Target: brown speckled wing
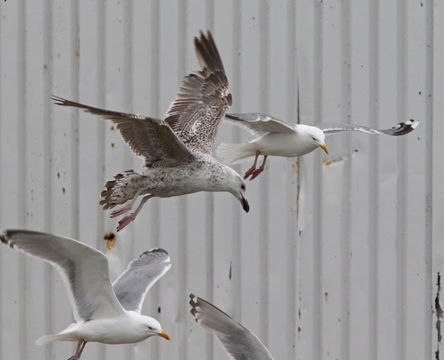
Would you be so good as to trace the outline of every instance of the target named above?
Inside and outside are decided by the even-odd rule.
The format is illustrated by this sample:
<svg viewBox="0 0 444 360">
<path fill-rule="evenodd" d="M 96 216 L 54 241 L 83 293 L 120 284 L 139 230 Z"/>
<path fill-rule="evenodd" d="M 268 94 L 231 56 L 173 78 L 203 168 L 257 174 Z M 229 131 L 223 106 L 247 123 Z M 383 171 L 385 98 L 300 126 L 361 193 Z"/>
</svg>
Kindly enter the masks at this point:
<svg viewBox="0 0 444 360">
<path fill-rule="evenodd" d="M 201 31 L 200 37 L 194 39 L 196 54 L 201 66 L 201 70 L 188 75 L 184 79 L 174 102 L 167 113 L 166 121 L 186 146 L 196 151 L 207 153 L 211 153 L 219 124 L 232 102 L 231 94 L 228 90 L 228 82 L 219 53 L 210 32 L 206 35 Z"/>
<path fill-rule="evenodd" d="M 52 98 L 57 105 L 76 107 L 109 120 L 116 124 L 119 131 L 134 153 L 145 158 L 147 166 L 174 166 L 192 161 L 194 156 L 172 130 L 168 124 L 161 120 L 134 114 L 129 114 L 101 109 L 78 103 L 58 97 L 53 96 Z"/>
</svg>

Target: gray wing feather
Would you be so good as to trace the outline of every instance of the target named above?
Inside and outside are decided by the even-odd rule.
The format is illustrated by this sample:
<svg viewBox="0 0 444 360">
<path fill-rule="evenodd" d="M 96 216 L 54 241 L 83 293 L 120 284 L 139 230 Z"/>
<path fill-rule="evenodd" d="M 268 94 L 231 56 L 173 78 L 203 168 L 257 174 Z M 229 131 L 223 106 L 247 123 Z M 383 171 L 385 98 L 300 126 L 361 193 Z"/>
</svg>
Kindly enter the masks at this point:
<svg viewBox="0 0 444 360">
<path fill-rule="evenodd" d="M 102 253 L 87 245 L 72 239 L 39 232 L 23 230 L 1 230 L 0 235 L 0 241 L 24 253 L 48 262 L 58 270 L 62 277 L 70 299 L 74 315 L 76 321 L 113 317 L 118 316 L 123 310 L 114 293 L 109 279 L 107 258 Z"/>
<path fill-rule="evenodd" d="M 126 270 L 113 282 L 113 288 L 116 295 L 122 306 L 127 310 L 135 311 L 140 313 L 144 299 L 147 293 L 152 286 L 170 269 L 171 265 L 170 257 L 166 251 L 162 249 L 153 249 L 143 253 L 137 258 L 131 261 Z"/>
<path fill-rule="evenodd" d="M 261 135 L 265 133 L 293 133 L 296 131 L 296 127 L 284 121 L 267 114 L 261 113 L 228 113 L 225 115 L 227 120 L 234 124 L 245 128 L 251 132 L 256 135 Z"/>
<path fill-rule="evenodd" d="M 54 96 L 52 98 L 57 105 L 74 107 L 79 108 L 87 112 L 98 115 L 115 123 L 123 138 L 128 144 L 134 153 L 145 158 L 147 166 L 154 166 L 158 165 L 167 166 L 176 166 L 180 164 L 192 161 L 195 157 L 177 136 L 167 123 L 161 120 L 147 117 L 140 115 L 117 112 L 101 109 L 78 103 L 58 97 Z"/>
<path fill-rule="evenodd" d="M 239 323 L 235 321 L 228 315 L 210 303 L 190 293 L 191 314 L 200 325 L 214 333 L 220 341 L 227 352 L 234 360 L 272 360 L 272 356 L 263 343 L 252 333 L 246 328 Z"/>
<path fill-rule="evenodd" d="M 411 132 L 418 126 L 420 121 L 412 119 L 408 120 L 409 121 L 399 123 L 389 129 L 378 129 L 365 126 L 350 124 L 339 123 L 337 124 L 320 124 L 318 127 L 324 131 L 325 135 L 328 135 L 343 132 L 352 131 L 356 131 L 368 134 L 375 135 L 385 135 L 398 136 L 405 135 Z"/>
<path fill-rule="evenodd" d="M 186 76 L 183 81 L 175 100 L 168 111 L 165 120 L 184 143 L 191 149 L 205 153 L 211 153 L 219 124 L 232 101 L 231 95 L 228 91 L 228 82 L 220 56 L 210 31 L 206 35 L 201 31 L 200 38 L 194 38 L 196 54 L 200 64 L 201 70 Z"/>
</svg>

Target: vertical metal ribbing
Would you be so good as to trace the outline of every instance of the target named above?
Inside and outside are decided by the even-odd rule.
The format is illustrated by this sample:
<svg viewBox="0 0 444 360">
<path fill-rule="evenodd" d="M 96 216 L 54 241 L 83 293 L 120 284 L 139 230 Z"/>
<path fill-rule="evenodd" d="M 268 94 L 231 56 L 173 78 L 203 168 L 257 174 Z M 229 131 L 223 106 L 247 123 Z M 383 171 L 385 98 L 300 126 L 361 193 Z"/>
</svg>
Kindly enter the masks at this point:
<svg viewBox="0 0 444 360">
<path fill-rule="evenodd" d="M 377 304 L 378 294 L 377 277 L 378 233 L 379 226 L 378 215 L 378 207 L 379 203 L 378 190 L 379 169 L 378 166 L 378 140 L 376 136 L 369 139 L 369 171 L 370 175 L 369 186 L 369 194 L 368 205 L 369 209 L 368 230 L 367 240 L 368 240 L 368 306 L 369 318 L 368 327 L 369 359 L 375 359 L 378 352 L 377 335 L 377 316 L 378 312 Z M 378 104 L 378 92 L 379 80 L 378 65 L 379 49 L 378 44 L 379 32 L 378 28 L 379 24 L 379 3 L 376 1 L 369 1 L 369 106 L 369 125 L 376 128 L 378 124 L 379 109 Z"/>
<path fill-rule="evenodd" d="M 425 171 L 424 182 L 425 180 L 426 200 L 425 239 L 426 243 L 425 252 L 425 266 L 426 272 L 424 288 L 425 298 L 425 306 L 424 313 L 429 315 L 425 317 L 426 324 L 424 336 L 425 350 L 424 359 L 432 359 L 432 349 L 433 345 L 432 336 L 432 323 L 433 313 L 430 308 L 433 301 L 433 288 L 432 284 L 434 278 L 432 269 L 433 263 L 433 230 L 433 216 L 432 212 L 433 206 L 433 164 L 434 160 L 433 147 L 433 88 L 434 82 L 433 78 L 434 62 L 434 52 L 433 48 L 434 42 L 433 22 L 434 18 L 434 7 L 433 0 L 427 0 L 425 3 L 426 9 L 425 13 L 426 19 L 426 46 L 425 50 L 426 54 L 426 68 L 425 91 L 426 101 L 424 125 L 426 126 L 425 137 L 426 148 Z"/>
<path fill-rule="evenodd" d="M 2 49 L 2 38 L 0 33 L 0 78 L 3 74 L 2 59 L 4 55 Z M 0 294 L 0 324 L 4 324 L 2 315 L 3 303 L 3 298 Z M 3 338 L 0 331 L 0 359 L 2 356 L 2 349 L 5 349 L 5 346 L 3 344 Z M 4 169 L 3 162 L 2 147 L 0 143 L 0 169 Z M 0 83 L 0 119 L 1 117 L 1 109 L 3 108 L 2 93 L 2 88 Z M 2 195 L 3 187 L 3 178 L 1 173 L 0 175 L 0 196 Z M 3 26 L 2 22 L 3 16 L 2 12 L 2 8 L 0 5 L 0 32 Z M 1 205 L 0 208 L 0 223 L 4 223 L 3 213 Z M 4 272 L 2 268 L 2 254 L 0 251 L 0 274 Z M 2 124 L 0 120 L 0 141 L 2 138 L 3 133 Z M 4 289 L 3 279 L 0 275 L 0 288 Z"/>
<path fill-rule="evenodd" d="M 148 82 L 150 85 L 150 110 L 156 117 L 160 116 L 160 104 L 161 80 L 160 63 L 160 25 L 159 21 L 160 17 L 160 0 L 152 0 L 151 5 L 151 15 L 150 36 L 151 52 L 150 50 L 151 58 L 150 77 Z M 150 200 L 151 212 L 151 216 L 150 237 L 152 244 L 156 247 L 160 246 L 160 223 L 161 201 L 155 197 L 154 199 Z"/>
<path fill-rule="evenodd" d="M 269 228 L 269 209 L 268 205 L 269 195 L 269 183 L 270 181 L 268 172 L 265 172 L 260 180 L 261 195 L 260 196 L 260 208 L 259 241 L 261 245 L 259 251 L 260 262 L 258 271 L 261 279 L 259 294 L 260 294 L 259 305 L 261 320 L 261 324 L 260 337 L 265 344 L 268 344 L 269 297 L 269 260 L 268 258 L 270 237 Z M 259 13 L 259 28 L 261 41 L 259 47 L 259 87 L 258 91 L 259 95 L 259 103 L 264 112 L 268 112 L 269 102 L 269 47 L 269 5 L 268 0 L 262 0 L 260 4 Z"/>
<path fill-rule="evenodd" d="M 161 84 L 160 79 L 161 75 L 160 68 L 160 26 L 159 22 L 160 16 L 160 0 L 152 0 L 151 5 L 151 15 L 147 14 L 147 18 L 150 18 L 150 44 L 151 50 L 150 52 L 151 64 L 149 73 L 150 77 L 147 82 L 150 84 L 150 112 L 156 116 L 156 117 L 160 115 L 160 88 Z M 155 198 L 149 201 L 151 202 L 150 237 L 150 245 L 153 247 L 161 247 L 160 240 L 160 223 L 161 201 Z M 161 292 L 159 287 L 155 287 L 151 292 L 150 296 L 155 304 L 161 304 Z M 160 359 L 160 347 L 157 341 L 152 347 L 150 354 L 153 359 Z M 132 69 L 133 75 L 138 69 Z"/>
<path fill-rule="evenodd" d="M 27 161 L 26 157 L 27 151 L 26 136 L 27 130 L 25 117 L 27 104 L 26 91 L 26 36 L 27 17 L 26 6 L 26 0 L 22 0 L 17 3 L 18 8 L 17 15 L 17 39 L 18 43 L 17 64 L 18 62 L 17 71 L 18 71 L 17 78 L 17 137 L 18 141 L 17 146 L 18 159 L 19 163 L 17 165 L 19 184 L 18 199 L 18 211 L 17 218 L 19 227 L 25 227 L 27 222 L 26 213 L 27 175 Z M 19 296 L 19 325 L 17 328 L 20 340 L 19 359 L 24 360 L 29 359 L 27 345 L 28 342 L 28 332 L 26 324 L 26 317 L 27 311 L 26 307 L 27 277 L 26 265 L 29 260 L 23 255 L 21 255 L 18 262 Z"/>
<path fill-rule="evenodd" d="M 122 16 L 123 28 L 123 42 L 120 46 L 124 49 L 123 54 L 122 72 L 123 76 L 122 82 L 123 94 L 123 107 L 127 112 L 132 113 L 134 108 L 133 95 L 133 78 L 138 75 L 134 72 L 133 59 L 133 13 L 133 4 L 132 0 L 127 2 L 123 2 L 123 12 Z M 128 228 L 129 234 L 127 245 L 127 252 L 131 254 L 131 258 L 137 256 L 134 249 L 136 240 L 135 231 L 135 226 Z M 124 169 L 133 168 L 134 156 L 126 151 L 123 164 Z M 135 347 L 125 347 L 125 358 L 128 360 L 135 360 Z M 156 342 L 151 349 L 152 358 L 157 359 L 159 358 L 158 342 Z M 153 291 L 157 296 L 158 289 Z"/>
<path fill-rule="evenodd" d="M 321 247 L 322 233 L 321 235 L 322 221 L 321 201 L 322 197 L 322 177 L 320 155 L 316 154 L 313 160 L 313 172 L 314 182 L 312 198 L 313 204 L 313 243 L 313 298 L 314 302 L 313 306 L 314 310 L 313 317 L 313 348 L 313 359 L 320 360 L 322 356 L 321 348 L 323 343 L 321 298 L 322 288 L 321 290 L 322 283 L 321 279 L 322 273 L 322 254 Z M 320 123 L 322 117 L 323 93 L 322 88 L 323 48 L 322 50 L 323 38 L 323 25 L 322 18 L 323 10 L 322 8 L 323 4 L 319 2 L 315 4 L 313 24 L 314 22 L 314 32 L 313 37 L 314 41 L 313 60 L 313 118 L 314 124 Z"/>
<path fill-rule="evenodd" d="M 52 91 L 53 72 L 52 68 L 53 46 L 52 28 L 53 22 L 51 0 L 45 0 L 44 5 L 44 22 L 43 27 L 44 67 L 43 71 L 44 75 L 43 95 L 42 99 L 43 103 L 43 116 L 44 124 L 43 126 L 46 131 L 47 136 L 43 153 L 44 159 L 44 179 L 45 183 L 44 187 L 45 197 L 44 195 L 45 202 L 44 207 L 45 217 L 44 230 L 50 232 L 53 225 L 51 214 L 53 213 L 52 204 L 52 196 L 53 178 L 51 175 L 51 165 L 52 147 L 53 141 L 52 137 L 53 129 L 53 119 L 52 104 L 50 98 Z M 53 306 L 54 302 L 53 294 L 54 290 L 53 285 L 54 271 L 48 263 L 44 270 L 44 284 L 43 282 L 45 308 L 43 309 L 46 321 L 45 331 L 48 335 L 54 332 L 53 326 L 54 320 Z M 45 348 L 45 358 L 50 359 L 55 358 L 54 349 L 54 344 L 48 344 Z"/>
<path fill-rule="evenodd" d="M 407 188 L 406 169 L 407 164 L 406 159 L 406 146 L 405 139 L 398 139 L 397 154 L 397 162 L 399 165 L 398 173 L 397 194 L 396 235 L 396 246 L 397 252 L 396 265 L 396 280 L 397 288 L 396 295 L 397 311 L 396 316 L 397 326 L 396 343 L 398 359 L 406 359 L 406 331 L 405 327 L 406 323 L 405 317 L 406 313 L 405 307 L 406 303 L 405 297 L 406 293 L 406 240 L 406 222 L 405 222 L 407 202 L 406 193 Z M 406 57 L 407 53 L 407 41 L 406 37 L 407 25 L 406 14 L 407 16 L 407 4 L 401 0 L 397 0 L 397 62 L 398 66 L 397 77 L 397 107 L 398 121 L 404 121 L 406 114 L 406 89 L 407 83 L 405 77 L 406 77 L 407 61 Z"/>
<path fill-rule="evenodd" d="M 206 270 L 205 277 L 207 298 L 214 299 L 213 295 L 214 283 L 214 259 L 215 221 L 214 217 L 215 213 L 214 204 L 215 206 L 214 198 L 214 194 L 208 191 L 205 195 L 205 240 L 204 238 L 206 249 L 205 248 L 206 264 L 205 263 Z M 206 28 L 214 33 L 215 21 L 215 5 L 214 0 L 207 0 L 206 5 Z M 206 359 L 213 359 L 214 348 L 213 335 L 209 333 L 206 336 L 205 347 Z M 221 56 L 223 58 L 222 53 Z"/>
<path fill-rule="evenodd" d="M 235 274 L 232 279 L 234 283 L 233 300 L 234 308 L 233 317 L 241 322 L 242 316 L 242 268 L 241 264 L 242 258 L 241 220 L 241 210 L 238 204 L 233 202 L 232 209 L 232 220 L 233 226 L 232 230 L 233 244 L 233 254 L 232 267 Z M 242 94 L 241 73 L 241 67 L 242 37 L 242 2 L 233 0 L 233 28 L 232 39 L 233 43 L 232 56 L 232 72 L 231 81 L 233 92 L 236 96 L 233 106 L 238 109 L 242 109 Z M 240 129 L 233 127 L 232 131 L 234 142 L 240 142 Z"/>
<path fill-rule="evenodd" d="M 340 353 L 342 360 L 350 360 L 350 318 L 349 314 L 350 310 L 350 275 L 351 265 L 350 261 L 351 243 L 351 227 L 349 219 L 351 218 L 351 186 L 352 180 L 351 163 L 352 159 L 350 155 L 348 161 L 344 161 L 344 169 L 342 186 L 341 221 L 341 233 L 342 237 L 340 254 L 341 258 L 340 264 L 341 288 L 341 308 L 340 308 L 342 328 Z M 349 123 L 351 119 L 351 73 L 351 14 L 352 0 L 344 0 L 341 24 L 341 35 L 343 60 L 342 64 L 342 120 Z M 345 136 L 343 146 L 345 149 L 345 153 L 351 154 L 352 145 L 350 136 Z"/>
<path fill-rule="evenodd" d="M 287 188 L 286 190 L 288 194 L 286 206 L 288 210 L 286 219 L 287 225 L 286 254 L 286 269 L 288 282 L 287 305 L 285 310 L 287 314 L 287 323 L 285 324 L 287 336 L 287 359 L 296 359 L 296 349 L 293 345 L 296 341 L 296 280 L 297 276 L 296 271 L 296 258 L 297 260 L 296 245 L 297 240 L 296 236 L 298 220 L 298 197 L 295 204 L 293 203 L 294 195 L 297 191 L 300 185 L 299 170 L 298 173 L 296 183 L 294 183 L 294 176 L 292 171 L 289 171 L 287 178 Z M 287 81 L 286 85 L 287 93 L 287 106 L 286 113 L 287 119 L 296 119 L 299 105 L 297 90 L 298 86 L 296 52 L 296 2 L 289 0 L 286 5 L 287 11 L 287 67 Z"/>
<path fill-rule="evenodd" d="M 177 209 L 178 229 L 178 234 L 183 235 L 178 237 L 177 242 L 177 252 L 179 255 L 177 266 L 177 299 L 187 299 L 187 258 L 188 254 L 187 250 L 188 234 L 187 217 L 188 219 L 187 206 L 187 197 L 179 197 L 177 201 L 178 205 Z M 177 36 L 179 40 L 178 43 L 178 73 L 181 78 L 186 72 L 187 66 L 186 55 L 187 45 L 190 40 L 186 38 L 187 30 L 187 18 L 188 0 L 178 1 L 178 32 Z M 178 320 L 182 323 L 180 327 L 183 333 L 179 337 L 176 347 L 176 357 L 188 360 L 187 331 L 187 324 L 186 320 L 187 308 L 187 302 L 180 300 L 178 304 Z"/>
<path fill-rule="evenodd" d="M 70 111 L 71 121 L 70 127 L 71 135 L 71 177 L 72 175 L 71 184 L 72 188 L 71 193 L 72 222 L 71 227 L 71 236 L 78 239 L 79 233 L 79 167 L 79 111 Z M 80 44 L 79 33 L 79 3 L 75 1 L 70 2 L 71 27 L 70 31 L 71 41 L 70 56 L 71 60 L 70 69 L 70 91 L 73 98 L 78 100 L 79 96 L 79 58 L 76 54 L 78 53 Z"/>
<path fill-rule="evenodd" d="M 106 0 L 99 0 L 97 6 L 98 9 L 97 14 L 97 60 L 97 102 L 100 107 L 105 107 L 106 97 L 106 90 L 105 86 L 106 76 L 106 68 L 107 64 L 105 44 L 106 44 L 106 17 L 107 9 Z M 100 178 L 98 177 L 96 185 L 98 189 L 102 188 L 105 182 L 105 167 L 102 165 L 105 164 L 105 121 L 97 121 L 98 134 L 97 141 L 97 157 L 98 165 L 102 169 Z M 104 234 L 105 230 L 104 225 L 105 218 L 104 212 L 99 206 L 98 209 L 97 220 L 98 218 L 96 233 L 99 234 Z M 105 345 L 102 345 L 97 353 L 101 360 L 105 360 L 106 354 Z M 99 249 L 101 239 L 98 238 L 96 245 Z"/>
</svg>

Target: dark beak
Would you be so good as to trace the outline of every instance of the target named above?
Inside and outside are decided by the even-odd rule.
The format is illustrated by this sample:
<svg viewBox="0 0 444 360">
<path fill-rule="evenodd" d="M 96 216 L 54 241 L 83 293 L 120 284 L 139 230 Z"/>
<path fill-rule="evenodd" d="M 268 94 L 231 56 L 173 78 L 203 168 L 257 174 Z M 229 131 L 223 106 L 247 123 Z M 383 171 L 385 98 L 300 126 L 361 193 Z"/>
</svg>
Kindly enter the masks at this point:
<svg viewBox="0 0 444 360">
<path fill-rule="evenodd" d="M 249 211 L 249 206 L 248 202 L 246 198 L 242 197 L 241 200 L 242 206 L 244 210 L 244 211 L 248 213 Z"/>
</svg>

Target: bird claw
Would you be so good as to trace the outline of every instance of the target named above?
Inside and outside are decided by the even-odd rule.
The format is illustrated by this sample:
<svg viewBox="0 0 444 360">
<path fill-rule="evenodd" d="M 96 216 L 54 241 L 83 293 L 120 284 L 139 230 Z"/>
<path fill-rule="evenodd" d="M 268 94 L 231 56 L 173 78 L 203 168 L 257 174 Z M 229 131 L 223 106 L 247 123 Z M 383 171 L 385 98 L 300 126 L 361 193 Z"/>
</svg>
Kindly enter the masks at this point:
<svg viewBox="0 0 444 360">
<path fill-rule="evenodd" d="M 124 228 L 133 221 L 134 221 L 136 217 L 134 214 L 129 214 L 131 215 L 126 216 L 122 219 L 119 222 L 119 224 L 117 228 L 117 232 L 118 232 Z"/>
</svg>

